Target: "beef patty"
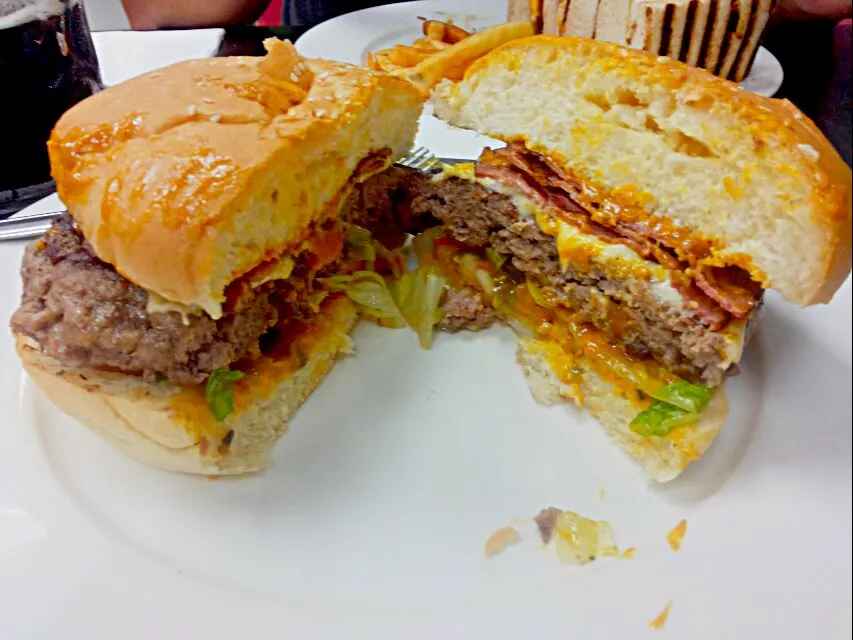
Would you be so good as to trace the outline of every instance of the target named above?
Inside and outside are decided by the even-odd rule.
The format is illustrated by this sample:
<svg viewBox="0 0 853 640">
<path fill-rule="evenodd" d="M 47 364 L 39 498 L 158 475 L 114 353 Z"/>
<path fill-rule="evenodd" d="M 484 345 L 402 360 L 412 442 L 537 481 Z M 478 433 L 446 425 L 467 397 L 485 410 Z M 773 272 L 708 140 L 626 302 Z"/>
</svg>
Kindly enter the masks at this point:
<svg viewBox="0 0 853 640">
<path fill-rule="evenodd" d="M 200 383 L 212 372 L 256 351 L 259 338 L 279 317 L 271 298 L 276 289 L 271 286 L 255 293 L 251 300 L 245 301 L 239 313 L 230 313 L 215 321 L 205 314 L 184 318 L 177 312 L 151 313 L 147 312 L 148 293 L 116 272 L 114 268 L 98 259 L 67 215 L 57 220 L 43 238 L 27 246 L 22 267 L 23 289 L 22 304 L 12 316 L 11 325 L 14 331 L 34 339 L 46 354 L 72 367 L 106 368 L 140 374 L 152 381 L 163 375 L 180 386 Z"/>
<path fill-rule="evenodd" d="M 44 237 L 27 247 L 22 266 L 23 290 L 22 303 L 11 319 L 12 330 L 37 342 L 45 353 L 71 367 L 107 369 L 142 375 L 150 382 L 164 377 L 178 385 L 201 384 L 213 370 L 227 366 L 242 358 L 259 353 L 261 337 L 285 315 L 310 313 L 301 301 L 310 275 L 297 264 L 289 280 L 268 282 L 240 297 L 239 306 L 216 321 L 205 314 L 183 317 L 177 312 L 147 312 L 148 294 L 96 257 L 91 247 L 67 215 L 57 220 Z M 413 216 L 407 203 L 429 183 L 428 178 L 414 171 L 394 167 L 354 186 L 340 217 L 345 229 L 350 222 L 370 228 L 376 235 L 421 230 L 438 223 L 428 212 Z M 324 272 L 334 272 L 335 264 L 325 267 Z"/>
<path fill-rule="evenodd" d="M 611 335 L 630 351 L 638 355 L 651 355 L 671 370 L 691 380 L 715 386 L 725 377 L 725 371 L 720 367 L 726 342 L 723 336 L 705 326 L 690 314 L 679 312 L 659 302 L 642 281 L 612 280 L 596 269 L 581 273 L 571 268 L 564 271 L 561 267 L 554 238 L 541 230 L 536 223 L 521 216 L 509 197 L 492 191 L 476 183 L 458 178 L 450 178 L 433 184 L 412 199 L 411 207 L 416 214 L 430 212 L 441 220 L 450 234 L 457 240 L 476 247 L 490 246 L 510 258 L 515 267 L 529 276 L 547 292 L 554 295 L 583 319 Z"/>
</svg>

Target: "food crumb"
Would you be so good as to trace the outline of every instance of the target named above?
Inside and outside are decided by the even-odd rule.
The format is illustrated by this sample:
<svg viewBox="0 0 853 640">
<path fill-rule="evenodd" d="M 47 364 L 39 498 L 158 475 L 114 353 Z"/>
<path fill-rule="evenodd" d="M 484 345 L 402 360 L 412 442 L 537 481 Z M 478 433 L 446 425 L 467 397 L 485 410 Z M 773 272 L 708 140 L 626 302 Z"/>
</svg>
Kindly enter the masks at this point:
<svg viewBox="0 0 853 640">
<path fill-rule="evenodd" d="M 599 495 L 600 499 L 604 500 L 606 496 L 606 493 L 605 488 L 601 487 L 599 491 Z"/>
<path fill-rule="evenodd" d="M 667 538 L 669 545 L 673 551 L 679 551 L 684 537 L 686 533 L 687 524 L 686 520 L 682 520 L 668 533 Z"/>
<path fill-rule="evenodd" d="M 629 559 L 633 557 L 634 556 L 636 552 L 636 548 L 632 547 L 629 547 L 622 552 L 621 557 L 625 559 Z"/>
<path fill-rule="evenodd" d="M 520 537 L 518 530 L 510 526 L 505 526 L 492 533 L 486 541 L 484 547 L 484 552 L 487 557 L 491 558 L 503 551 L 506 547 L 519 541 Z"/>
<path fill-rule="evenodd" d="M 549 507 L 541 510 L 534 520 L 537 525 L 543 543 L 548 544 L 552 538 L 560 510 L 555 507 Z"/>
<path fill-rule="evenodd" d="M 671 607 L 673 603 L 670 601 L 662 611 L 658 614 L 659 615 L 648 624 L 654 629 L 659 630 L 663 628 L 667 622 Z"/>
</svg>

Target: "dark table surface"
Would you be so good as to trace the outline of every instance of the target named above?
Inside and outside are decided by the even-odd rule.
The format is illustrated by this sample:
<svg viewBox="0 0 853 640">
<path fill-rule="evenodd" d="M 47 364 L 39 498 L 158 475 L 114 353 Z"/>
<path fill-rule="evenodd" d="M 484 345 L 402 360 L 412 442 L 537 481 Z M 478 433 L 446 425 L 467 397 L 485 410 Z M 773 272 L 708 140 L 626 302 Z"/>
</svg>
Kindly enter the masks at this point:
<svg viewBox="0 0 853 640">
<path fill-rule="evenodd" d="M 837 59 L 833 49 L 833 32 L 836 22 L 825 20 L 806 22 L 790 22 L 770 26 L 763 43 L 781 62 L 785 75 L 784 82 L 776 97 L 789 99 L 817 124 L 850 166 L 851 162 L 851 73 L 848 41 L 846 54 Z M 262 41 L 268 37 L 288 38 L 295 41 L 305 32 L 305 28 L 289 27 L 270 28 L 247 26 L 227 28 L 217 55 L 264 55 Z"/>
</svg>

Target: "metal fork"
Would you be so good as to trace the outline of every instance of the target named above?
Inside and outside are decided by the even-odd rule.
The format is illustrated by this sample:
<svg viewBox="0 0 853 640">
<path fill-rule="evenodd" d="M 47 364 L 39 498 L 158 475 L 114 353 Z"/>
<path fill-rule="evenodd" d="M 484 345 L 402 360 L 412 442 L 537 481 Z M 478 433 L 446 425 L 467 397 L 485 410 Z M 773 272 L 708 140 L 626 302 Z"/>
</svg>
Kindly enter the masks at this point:
<svg viewBox="0 0 853 640">
<path fill-rule="evenodd" d="M 40 236 L 49 228 L 52 221 L 65 212 L 63 210 L 22 216 L 16 216 L 0 221 L 0 241 L 7 240 L 14 240 L 31 238 Z M 421 146 L 409 152 L 406 156 L 395 163 L 399 166 L 425 172 L 437 165 L 441 160 L 425 147 Z"/>
<path fill-rule="evenodd" d="M 50 223 L 66 211 L 57 211 L 12 217 L 4 220 L 0 220 L 0 241 L 24 239 L 37 237 L 41 235 L 50 227 Z"/>
<path fill-rule="evenodd" d="M 396 162 L 396 165 L 421 171 L 426 171 L 435 165 L 440 162 L 439 158 L 426 148 L 421 146 L 409 152 L 407 156 Z"/>
</svg>

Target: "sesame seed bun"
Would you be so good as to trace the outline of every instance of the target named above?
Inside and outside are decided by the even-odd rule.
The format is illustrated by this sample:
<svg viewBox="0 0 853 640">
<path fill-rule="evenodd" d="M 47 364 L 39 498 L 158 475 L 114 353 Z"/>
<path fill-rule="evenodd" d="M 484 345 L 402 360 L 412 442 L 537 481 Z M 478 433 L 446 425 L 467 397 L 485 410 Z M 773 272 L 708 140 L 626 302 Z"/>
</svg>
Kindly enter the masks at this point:
<svg viewBox="0 0 853 640">
<path fill-rule="evenodd" d="M 406 153 L 413 142 L 423 101 L 417 90 L 405 81 L 349 64 L 301 59 L 289 43 L 271 40 L 267 57 L 218 58 L 181 62 L 113 86 L 76 105 L 59 120 L 47 145 L 59 195 L 98 256 L 136 284 L 173 302 L 202 308 L 214 318 L 220 315 L 226 285 L 262 262 L 278 257 L 303 238 L 309 225 L 336 212 L 361 160 L 378 153 L 382 166 L 371 166 L 374 173 Z"/>
<path fill-rule="evenodd" d="M 598 201 L 581 206 L 619 207 L 619 215 L 676 225 L 690 236 L 707 240 L 712 248 L 711 265 L 744 267 L 765 288 L 777 289 L 786 299 L 801 305 L 828 301 L 851 271 L 851 171 L 815 125 L 789 102 L 760 97 L 705 71 L 675 61 L 607 43 L 571 37 L 537 36 L 510 42 L 478 60 L 459 83 L 443 82 L 433 93 L 436 114 L 449 123 L 507 141 L 520 140 L 532 150 L 550 156 L 596 195 Z"/>
</svg>

